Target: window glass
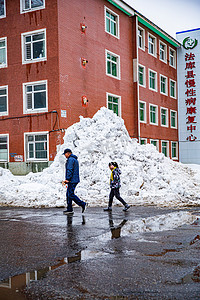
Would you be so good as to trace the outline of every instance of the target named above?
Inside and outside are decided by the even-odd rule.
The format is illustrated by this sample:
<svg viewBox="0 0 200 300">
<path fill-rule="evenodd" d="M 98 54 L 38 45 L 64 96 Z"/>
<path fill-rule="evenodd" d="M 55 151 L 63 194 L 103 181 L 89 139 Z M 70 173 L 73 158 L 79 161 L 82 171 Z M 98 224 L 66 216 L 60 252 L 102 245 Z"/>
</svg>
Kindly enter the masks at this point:
<svg viewBox="0 0 200 300">
<path fill-rule="evenodd" d="M 110 11 L 107 8 L 106 13 L 106 31 L 111 34 L 115 36 L 118 36 L 118 16 L 114 14 Z"/>
<path fill-rule="evenodd" d="M 119 77 L 119 64 L 118 57 L 113 55 L 109 53 L 107 53 L 107 74 L 111 75 L 115 77 Z"/>
<path fill-rule="evenodd" d="M 157 122 L 157 110 L 156 106 L 154 106 L 150 105 L 150 123 L 156 124 Z"/>
<path fill-rule="evenodd" d="M 44 7 L 44 0 L 22 0 L 23 10 L 29 10 L 37 8 Z"/>
<path fill-rule="evenodd" d="M 177 158 L 177 143 L 176 142 L 172 142 L 172 158 Z"/>
<path fill-rule="evenodd" d="M 110 109 L 111 110 L 119 116 L 119 111 L 120 99 L 117 97 L 116 97 L 109 95 L 108 98 L 108 109 Z"/>
<path fill-rule="evenodd" d="M 145 118 L 146 120 L 145 115 L 145 103 L 140 102 L 139 106 L 140 104 L 140 121 L 141 121 L 145 122 Z"/>
<path fill-rule="evenodd" d="M 166 127 L 167 123 L 167 110 L 162 108 L 161 111 L 161 125 L 165 125 Z"/>
<path fill-rule="evenodd" d="M 32 110 L 31 111 L 42 109 L 46 109 L 47 107 L 47 90 L 46 83 L 36 84 L 36 83 L 34 84 L 25 86 L 26 100 L 26 111 Z"/>
<path fill-rule="evenodd" d="M 7 113 L 7 89 L 5 88 L 0 88 L 0 113 L 5 113 L 3 114 Z"/>
<path fill-rule="evenodd" d="M 144 67 L 139 66 L 139 83 L 140 85 L 144 85 Z"/>
<path fill-rule="evenodd" d="M 166 156 L 168 156 L 168 143 L 164 141 L 162 141 L 162 153 Z"/>
<path fill-rule="evenodd" d="M 26 139 L 27 143 L 27 148 L 28 150 L 27 155 L 27 159 L 40 159 L 38 160 L 45 159 L 46 161 L 47 157 L 47 135 L 45 134 L 35 134 L 33 135 L 27 135 Z"/>
<path fill-rule="evenodd" d="M 5 16 L 5 0 L 0 0 L 0 17 Z"/>
<path fill-rule="evenodd" d="M 161 93 L 166 94 L 167 93 L 166 86 L 166 78 L 162 76 L 161 77 L 161 84 L 160 89 L 161 87 Z"/>
<path fill-rule="evenodd" d="M 29 62 L 33 60 L 34 61 L 40 60 L 46 58 L 45 39 L 46 39 L 44 30 L 43 32 L 36 33 L 32 33 L 34 34 L 24 36 L 24 44 L 25 50 L 24 57 L 24 61 L 29 61 Z"/>
<path fill-rule="evenodd" d="M 171 112 L 171 127 L 176 128 L 176 112 L 172 111 Z"/>
<path fill-rule="evenodd" d="M 0 136 L 0 161 L 8 161 L 8 137 L 6 136 Z"/>
<path fill-rule="evenodd" d="M 156 90 L 156 73 L 155 73 L 151 71 L 149 73 L 149 83 L 150 89 Z"/>
<path fill-rule="evenodd" d="M 6 65 L 6 43 L 5 39 L 0 39 L 0 67 L 2 67 Z"/>
<path fill-rule="evenodd" d="M 175 98 L 176 97 L 175 90 L 175 82 L 174 81 L 170 81 L 170 96 Z"/>
</svg>

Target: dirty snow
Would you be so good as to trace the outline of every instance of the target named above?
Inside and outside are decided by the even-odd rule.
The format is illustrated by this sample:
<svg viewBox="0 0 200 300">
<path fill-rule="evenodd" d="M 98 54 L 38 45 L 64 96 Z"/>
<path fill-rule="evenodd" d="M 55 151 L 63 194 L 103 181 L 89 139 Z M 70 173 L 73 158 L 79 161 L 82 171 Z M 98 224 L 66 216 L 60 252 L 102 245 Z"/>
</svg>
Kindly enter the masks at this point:
<svg viewBox="0 0 200 300">
<path fill-rule="evenodd" d="M 26 176 L 13 176 L 10 171 L 0 168 L 0 206 L 48 207 L 60 207 L 65 206 L 65 196 L 66 188 L 62 186 L 61 182 L 64 178 L 65 157 L 62 155 L 64 148 L 71 148 L 74 154 L 78 156 L 79 160 L 81 181 L 77 187 L 77 195 L 82 199 L 88 202 L 89 206 L 105 206 L 108 202 L 110 172 L 107 165 L 111 161 L 117 161 L 122 172 L 121 179 L 121 195 L 130 205 L 139 205 L 176 206 L 200 205 L 200 172 L 198 168 L 191 168 L 186 165 L 172 161 L 157 151 L 153 145 L 139 145 L 136 140 L 130 139 L 123 120 L 111 111 L 105 108 L 101 108 L 92 118 L 86 118 L 80 117 L 80 122 L 76 123 L 67 129 L 64 137 L 64 141 L 54 161 L 50 167 L 39 173 L 30 173 Z M 120 204 L 116 199 L 113 204 Z"/>
</svg>

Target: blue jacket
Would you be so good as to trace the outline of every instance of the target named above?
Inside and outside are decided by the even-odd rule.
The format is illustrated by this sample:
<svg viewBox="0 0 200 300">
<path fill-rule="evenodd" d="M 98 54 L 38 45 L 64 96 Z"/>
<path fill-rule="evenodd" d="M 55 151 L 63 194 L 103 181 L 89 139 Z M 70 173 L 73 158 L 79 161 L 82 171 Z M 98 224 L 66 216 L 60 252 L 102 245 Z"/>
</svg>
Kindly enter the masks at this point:
<svg viewBox="0 0 200 300">
<path fill-rule="evenodd" d="M 71 182 L 72 183 L 78 183 L 80 182 L 79 173 L 79 164 L 77 158 L 78 157 L 73 154 L 71 154 L 67 160 L 66 165 L 66 172 L 65 179 Z"/>
</svg>

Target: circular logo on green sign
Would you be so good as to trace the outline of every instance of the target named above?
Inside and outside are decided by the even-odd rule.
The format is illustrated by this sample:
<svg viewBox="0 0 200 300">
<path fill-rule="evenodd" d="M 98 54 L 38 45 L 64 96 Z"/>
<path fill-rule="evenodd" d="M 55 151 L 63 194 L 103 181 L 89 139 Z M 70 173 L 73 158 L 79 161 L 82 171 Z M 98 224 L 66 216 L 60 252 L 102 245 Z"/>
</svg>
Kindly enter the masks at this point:
<svg viewBox="0 0 200 300">
<path fill-rule="evenodd" d="M 189 37 L 186 37 L 183 41 L 183 47 L 186 49 L 192 49 L 197 46 L 198 42 L 198 41 L 197 39 L 193 39 Z"/>
</svg>

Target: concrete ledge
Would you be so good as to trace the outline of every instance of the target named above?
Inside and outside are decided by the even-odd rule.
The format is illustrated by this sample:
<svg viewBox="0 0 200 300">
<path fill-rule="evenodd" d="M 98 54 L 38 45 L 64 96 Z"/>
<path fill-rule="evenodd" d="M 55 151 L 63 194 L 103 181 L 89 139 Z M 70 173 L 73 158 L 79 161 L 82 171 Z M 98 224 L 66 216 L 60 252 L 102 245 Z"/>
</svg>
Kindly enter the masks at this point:
<svg viewBox="0 0 200 300">
<path fill-rule="evenodd" d="M 8 169 L 12 172 L 13 175 L 26 175 L 31 172 L 35 173 L 40 172 L 51 165 L 52 161 L 47 161 L 49 162 L 14 162 L 4 163 L 0 163 L 0 167 Z"/>
</svg>

